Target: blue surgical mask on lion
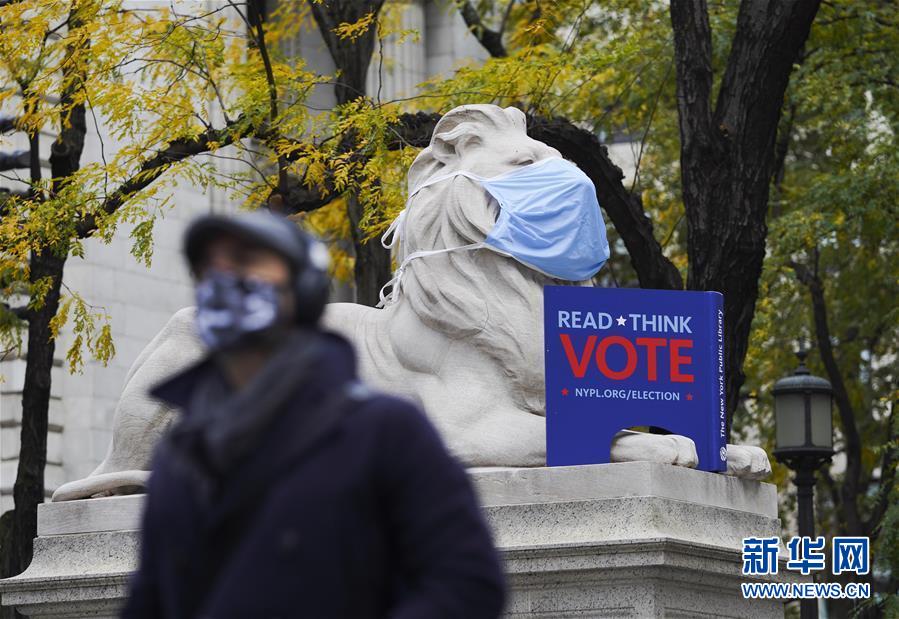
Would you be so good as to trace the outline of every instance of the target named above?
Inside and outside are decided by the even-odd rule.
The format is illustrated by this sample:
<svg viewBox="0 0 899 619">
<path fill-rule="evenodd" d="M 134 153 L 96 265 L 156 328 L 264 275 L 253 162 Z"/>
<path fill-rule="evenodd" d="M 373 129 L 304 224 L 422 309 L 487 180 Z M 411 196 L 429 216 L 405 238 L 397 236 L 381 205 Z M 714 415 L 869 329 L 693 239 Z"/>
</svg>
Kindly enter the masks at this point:
<svg viewBox="0 0 899 619">
<path fill-rule="evenodd" d="M 552 157 L 494 177 L 484 177 L 462 170 L 433 177 L 410 192 L 406 207 L 394 221 L 382 237 L 384 248 L 393 248 L 402 239 L 409 202 L 416 193 L 428 186 L 462 175 L 479 183 L 500 205 L 500 213 L 493 228 L 483 242 L 451 248 L 414 252 L 404 257 L 392 280 L 382 288 L 380 307 L 396 302 L 401 291 L 401 275 L 412 260 L 451 251 L 488 249 L 516 260 L 528 267 L 556 279 L 575 281 L 589 280 L 599 271 L 610 255 L 605 228 L 592 181 L 573 163 L 557 157 Z"/>
</svg>

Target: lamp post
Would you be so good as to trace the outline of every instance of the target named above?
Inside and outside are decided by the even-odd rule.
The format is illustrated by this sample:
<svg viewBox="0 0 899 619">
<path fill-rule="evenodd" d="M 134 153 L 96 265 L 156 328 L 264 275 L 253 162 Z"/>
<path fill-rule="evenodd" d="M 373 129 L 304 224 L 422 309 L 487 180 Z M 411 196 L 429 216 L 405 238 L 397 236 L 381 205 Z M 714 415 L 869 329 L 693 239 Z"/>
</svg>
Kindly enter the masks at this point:
<svg viewBox="0 0 899 619">
<path fill-rule="evenodd" d="M 774 456 L 795 471 L 794 482 L 797 488 L 798 516 L 798 531 L 800 536 L 815 537 L 814 512 L 814 495 L 815 473 L 824 463 L 829 462 L 833 454 L 832 405 L 832 386 L 826 379 L 812 375 L 804 363 L 808 352 L 802 351 L 796 354 L 800 363 L 792 375 L 778 380 L 773 387 L 775 415 L 776 446 Z M 817 600 L 800 600 L 801 619 L 817 619 Z"/>
</svg>

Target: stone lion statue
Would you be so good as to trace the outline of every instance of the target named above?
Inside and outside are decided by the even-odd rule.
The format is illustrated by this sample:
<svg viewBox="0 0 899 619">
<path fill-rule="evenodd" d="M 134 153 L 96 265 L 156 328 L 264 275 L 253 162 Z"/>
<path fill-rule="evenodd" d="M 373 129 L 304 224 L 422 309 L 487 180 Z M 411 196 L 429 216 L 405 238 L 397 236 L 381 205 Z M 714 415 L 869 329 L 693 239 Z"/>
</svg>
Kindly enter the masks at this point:
<svg viewBox="0 0 899 619">
<path fill-rule="evenodd" d="M 422 406 L 454 454 L 469 467 L 536 467 L 545 465 L 542 287 L 547 284 L 572 284 L 556 280 L 488 249 L 433 254 L 409 262 L 391 302 L 383 310 L 350 303 L 329 304 L 324 316 L 325 326 L 346 336 L 357 350 L 362 378 L 375 387 L 411 398 Z M 114 436 L 106 459 L 90 477 L 59 487 L 52 500 L 65 500 L 133 491 L 144 483 L 152 447 L 176 414 L 147 398 L 147 387 L 195 361 L 203 352 L 192 330 L 193 309 L 180 310 L 140 355 L 129 373 L 115 416 Z M 551 157 L 560 157 L 558 151 L 527 136 L 525 115 L 517 109 L 485 105 L 466 105 L 450 111 L 437 123 L 429 146 L 418 155 L 407 174 L 410 192 L 435 176 L 462 169 L 489 177 Z M 459 247 L 483 241 L 496 221 L 499 205 L 473 180 L 459 176 L 416 191 L 406 208 L 402 254 Z M 695 468 L 698 460 L 692 440 L 682 436 L 621 431 L 612 444 L 612 461 L 648 460 Z M 728 474 L 760 479 L 771 472 L 766 452 L 756 447 L 728 446 Z"/>
</svg>

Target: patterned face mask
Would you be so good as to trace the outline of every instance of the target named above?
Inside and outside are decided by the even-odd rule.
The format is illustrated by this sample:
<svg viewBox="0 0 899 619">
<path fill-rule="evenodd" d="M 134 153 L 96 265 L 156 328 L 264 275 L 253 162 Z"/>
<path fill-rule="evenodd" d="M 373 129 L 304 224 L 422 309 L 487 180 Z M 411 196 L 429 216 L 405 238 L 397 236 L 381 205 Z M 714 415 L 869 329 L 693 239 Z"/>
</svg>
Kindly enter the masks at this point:
<svg viewBox="0 0 899 619">
<path fill-rule="evenodd" d="M 479 183 L 499 204 L 500 212 L 493 228 L 483 242 L 436 250 L 417 251 L 400 257 L 401 263 L 393 278 L 381 292 L 381 306 L 395 302 L 400 294 L 402 273 L 412 260 L 453 251 L 487 249 L 511 258 L 552 278 L 573 281 L 585 281 L 593 277 L 610 256 L 605 228 L 592 181 L 574 164 L 558 157 L 552 157 L 494 177 L 483 177 L 462 169 L 435 177 L 411 191 L 407 205 L 382 237 L 382 244 L 390 249 L 402 240 L 409 201 L 420 189 L 461 175 Z M 389 295 L 384 292 L 388 288 L 392 288 Z"/>
<path fill-rule="evenodd" d="M 218 271 L 211 271 L 196 285 L 196 296 L 197 308 L 196 325 L 199 337 L 209 349 L 215 351 L 225 349 L 244 342 L 250 337 L 264 333 L 278 322 L 280 307 L 278 288 L 270 283 L 253 279 L 242 278 L 232 274 Z"/>
</svg>

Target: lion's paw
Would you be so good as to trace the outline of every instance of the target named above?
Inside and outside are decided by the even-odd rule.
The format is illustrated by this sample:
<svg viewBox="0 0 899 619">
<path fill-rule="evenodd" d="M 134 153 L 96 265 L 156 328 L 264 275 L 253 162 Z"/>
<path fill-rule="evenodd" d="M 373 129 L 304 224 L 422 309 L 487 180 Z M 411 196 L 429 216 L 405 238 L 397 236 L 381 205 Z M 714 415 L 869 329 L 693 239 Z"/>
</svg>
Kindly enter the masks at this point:
<svg viewBox="0 0 899 619">
<path fill-rule="evenodd" d="M 611 448 L 611 462 L 622 462 L 647 461 L 695 468 L 698 464 L 698 456 L 694 442 L 690 438 L 679 435 L 661 435 L 625 430 L 618 433 L 613 440 Z"/>
<path fill-rule="evenodd" d="M 744 479 L 757 480 L 767 478 L 772 471 L 770 462 L 766 452 L 759 447 L 747 445 L 735 445 L 727 444 L 727 469 L 726 474 Z"/>
<path fill-rule="evenodd" d="M 150 471 L 132 470 L 130 471 L 120 471 L 95 475 L 79 480 L 72 481 L 62 485 L 53 493 L 51 501 L 56 502 L 130 494 L 143 492 L 146 487 Z"/>
</svg>

